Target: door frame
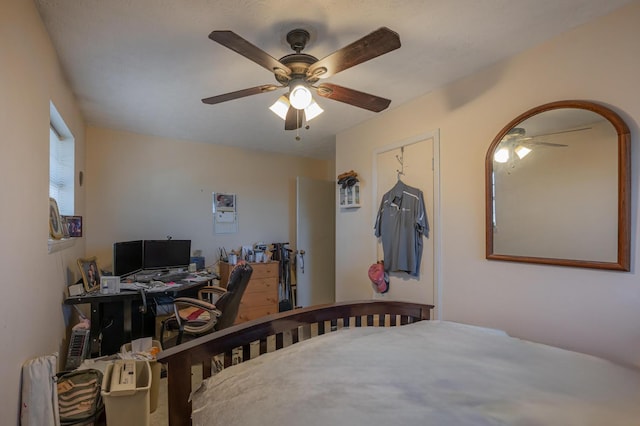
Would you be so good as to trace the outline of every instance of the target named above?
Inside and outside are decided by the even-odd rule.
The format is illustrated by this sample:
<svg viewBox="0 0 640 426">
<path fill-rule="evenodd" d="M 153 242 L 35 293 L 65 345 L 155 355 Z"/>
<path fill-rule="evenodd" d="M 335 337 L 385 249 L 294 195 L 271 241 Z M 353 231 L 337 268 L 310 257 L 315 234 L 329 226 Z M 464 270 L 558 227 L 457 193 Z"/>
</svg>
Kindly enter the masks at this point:
<svg viewBox="0 0 640 426">
<path fill-rule="evenodd" d="M 441 320 L 443 315 L 442 300 L 441 247 L 440 187 L 440 149 L 439 128 L 431 131 L 419 134 L 378 148 L 373 152 L 372 161 L 372 199 L 377 200 L 378 184 L 377 155 L 431 139 L 433 140 L 433 156 L 432 161 L 433 183 L 432 193 L 433 195 L 433 217 L 430 221 L 430 233 L 433 240 L 433 281 L 434 319 Z M 372 258 L 376 258 L 377 254 L 377 239 L 374 239 L 374 243 L 372 247 Z M 377 208 L 372 209 L 372 223 L 374 223 L 377 215 Z"/>
</svg>

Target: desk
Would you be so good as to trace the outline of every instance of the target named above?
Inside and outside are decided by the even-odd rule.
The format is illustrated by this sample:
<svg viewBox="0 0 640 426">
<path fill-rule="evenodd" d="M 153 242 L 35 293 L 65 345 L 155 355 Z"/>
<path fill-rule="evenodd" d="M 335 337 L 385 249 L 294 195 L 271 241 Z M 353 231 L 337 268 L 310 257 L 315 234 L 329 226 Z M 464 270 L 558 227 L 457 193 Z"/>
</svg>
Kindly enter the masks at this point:
<svg viewBox="0 0 640 426">
<path fill-rule="evenodd" d="M 149 308 L 146 312 L 140 312 L 139 308 L 143 306 L 143 297 L 141 291 L 122 290 L 119 294 L 110 294 L 91 293 L 79 296 L 67 297 L 63 303 L 67 305 L 86 304 L 91 304 L 91 356 L 108 355 L 119 352 L 121 345 L 139 337 L 153 336 L 155 329 L 155 316 Z M 176 297 L 196 297 L 198 290 L 219 277 L 211 275 L 196 282 L 190 281 L 182 281 L 174 285 L 170 285 L 160 290 L 144 291 L 147 307 L 161 299 L 172 299 Z M 137 332 L 133 332 L 134 319 L 141 325 Z M 109 319 L 111 325 L 103 329 L 105 319 Z M 140 315 L 132 315 L 138 311 Z"/>
</svg>

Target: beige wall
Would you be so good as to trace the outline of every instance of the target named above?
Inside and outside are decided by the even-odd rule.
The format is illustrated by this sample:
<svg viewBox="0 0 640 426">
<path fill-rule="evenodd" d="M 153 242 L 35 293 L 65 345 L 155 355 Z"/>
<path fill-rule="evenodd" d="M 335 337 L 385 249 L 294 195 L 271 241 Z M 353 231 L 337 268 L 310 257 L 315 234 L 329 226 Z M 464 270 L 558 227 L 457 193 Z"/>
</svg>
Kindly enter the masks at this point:
<svg viewBox="0 0 640 426">
<path fill-rule="evenodd" d="M 617 361 L 640 365 L 640 282 L 636 269 L 638 261 L 637 241 L 638 172 L 633 172 L 632 272 L 626 273 L 489 261 L 485 260 L 484 221 L 484 161 L 487 148 L 497 133 L 513 118 L 534 106 L 562 99 L 588 99 L 608 104 L 625 118 L 631 129 L 634 171 L 639 165 L 637 143 L 640 112 L 640 88 L 637 77 L 640 66 L 640 57 L 634 54 L 640 34 L 640 2 L 556 38 L 549 42 L 386 113 L 358 127 L 339 134 L 337 138 L 336 170 L 355 169 L 363 178 L 363 182 L 371 181 L 372 155 L 376 148 L 436 129 L 440 130 L 442 270 L 443 300 L 442 312 L 445 319 L 504 329 L 512 335 L 610 358 Z M 368 255 L 374 242 L 371 219 L 379 201 L 370 199 L 371 188 L 362 186 L 363 207 L 348 215 L 337 213 L 336 300 L 371 298 L 366 271 L 372 260 Z"/>
<path fill-rule="evenodd" d="M 218 246 L 233 246 L 241 242 L 292 238 L 295 218 L 291 201 L 296 173 L 332 178 L 337 170 L 357 170 L 365 181 L 371 182 L 372 152 L 378 147 L 439 128 L 441 141 L 442 247 L 443 312 L 446 319 L 502 328 L 515 335 L 640 365 L 640 288 L 636 271 L 638 174 L 634 171 L 632 273 L 621 273 L 485 261 L 484 256 L 484 154 L 493 137 L 513 116 L 543 102 L 572 98 L 592 99 L 612 105 L 631 125 L 634 170 L 639 166 L 637 146 L 640 99 L 636 75 L 640 64 L 635 41 L 639 38 L 640 3 L 633 5 L 457 83 L 420 98 L 338 136 L 336 164 L 323 164 L 297 159 L 91 128 L 85 187 L 76 192 L 76 213 L 85 216 L 87 236 L 63 252 L 47 254 L 48 104 L 52 99 L 76 138 L 76 170 L 85 169 L 85 127 L 34 5 L 24 0 L 4 0 L 0 6 L 0 128 L 4 129 L 0 150 L 3 208 L 0 213 L 3 232 L 0 266 L 5 293 L 0 300 L 0 339 L 2 346 L 0 409 L 8 425 L 18 422 L 21 364 L 29 358 L 66 349 L 65 330 L 70 312 L 61 305 L 66 285 L 77 278 L 75 259 L 86 254 L 110 259 L 111 242 L 143 232 L 143 238 L 167 235 L 192 238 L 210 262 Z M 370 199 L 370 188 L 363 186 L 363 207 L 348 215 L 337 215 L 337 299 L 370 298 L 371 290 L 365 272 L 371 261 L 365 254 L 375 252 L 371 220 L 378 201 Z M 219 190 L 237 192 L 240 211 L 240 232 L 236 236 L 212 236 L 209 210 L 210 192 Z M 148 165 L 134 173 L 123 167 L 124 153 L 153 145 L 150 155 L 164 167 Z M 182 208 L 163 205 L 160 197 L 179 194 Z M 120 203 L 149 193 L 148 207 Z M 264 224 L 263 219 L 279 213 L 287 220 Z M 169 161 L 176 159 L 191 161 L 191 166 Z M 271 187 L 273 182 L 287 183 L 276 190 Z M 175 216 L 187 218 L 177 226 Z"/>
<path fill-rule="evenodd" d="M 333 161 L 317 160 L 186 141 L 175 140 L 99 128 L 89 127 L 87 131 L 87 192 L 86 251 L 88 256 L 97 256 L 100 268 L 112 270 L 112 247 L 114 242 L 136 239 L 164 239 L 168 234 L 177 239 L 192 239 L 192 249 L 201 249 L 208 266 L 217 260 L 219 246 L 228 250 L 260 242 L 295 242 L 295 177 L 302 176 L 327 180 L 333 179 Z M 236 193 L 239 232 L 230 234 L 213 234 L 212 192 Z"/>
<path fill-rule="evenodd" d="M 0 110 L 0 126 L 3 135 L 0 144 L 0 167 L 2 203 L 0 214 L 2 230 L 0 266 L 3 294 L 0 298 L 0 339 L 2 359 L 0 366 L 0 411 L 3 424 L 17 424 L 19 409 L 21 365 L 29 358 L 66 350 L 65 329 L 70 310 L 62 306 L 66 284 L 77 278 L 75 259 L 84 253 L 84 241 L 80 240 L 63 252 L 47 254 L 48 223 L 48 185 L 49 103 L 51 99 L 74 135 L 76 142 L 76 169 L 81 170 L 84 166 L 84 123 L 59 67 L 55 53 L 33 2 L 21 0 L 5 0 L 0 3 Z M 84 215 L 84 188 L 79 188 L 76 193 L 76 214 Z"/>
</svg>

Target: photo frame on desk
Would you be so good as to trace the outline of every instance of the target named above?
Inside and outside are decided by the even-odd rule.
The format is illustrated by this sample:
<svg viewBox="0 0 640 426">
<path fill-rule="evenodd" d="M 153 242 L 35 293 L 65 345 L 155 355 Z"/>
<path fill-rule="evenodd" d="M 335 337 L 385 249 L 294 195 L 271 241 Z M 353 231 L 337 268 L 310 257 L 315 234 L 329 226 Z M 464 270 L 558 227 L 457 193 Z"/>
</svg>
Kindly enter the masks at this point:
<svg viewBox="0 0 640 426">
<path fill-rule="evenodd" d="M 59 212 L 58 206 L 56 200 L 53 198 L 49 197 L 49 223 L 50 237 L 57 240 L 61 239 L 64 235 L 63 226 L 63 222 Z"/>
<path fill-rule="evenodd" d="M 77 259 L 77 263 L 81 273 L 84 286 L 86 292 L 90 292 L 98 290 L 100 285 L 100 271 L 98 266 L 96 257 L 91 257 L 89 258 L 81 258 Z"/>
</svg>

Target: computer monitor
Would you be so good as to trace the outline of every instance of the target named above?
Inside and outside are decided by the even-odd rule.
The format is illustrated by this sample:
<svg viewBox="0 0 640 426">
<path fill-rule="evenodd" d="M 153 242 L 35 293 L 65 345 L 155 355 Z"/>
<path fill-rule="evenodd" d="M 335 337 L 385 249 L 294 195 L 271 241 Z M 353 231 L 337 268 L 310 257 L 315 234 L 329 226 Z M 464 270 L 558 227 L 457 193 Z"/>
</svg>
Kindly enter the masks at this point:
<svg viewBox="0 0 640 426">
<path fill-rule="evenodd" d="M 144 240 L 143 259 L 143 269 L 165 269 L 186 267 L 190 264 L 191 240 L 172 240 Z"/>
<path fill-rule="evenodd" d="M 134 240 L 136 241 L 116 242 L 113 246 L 113 261 L 114 275 L 119 276 L 125 276 L 134 273 L 143 269 L 143 240 Z"/>
</svg>

